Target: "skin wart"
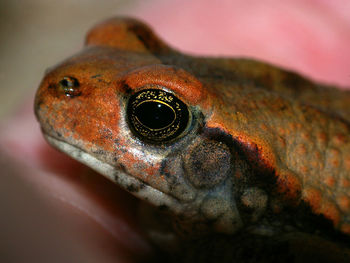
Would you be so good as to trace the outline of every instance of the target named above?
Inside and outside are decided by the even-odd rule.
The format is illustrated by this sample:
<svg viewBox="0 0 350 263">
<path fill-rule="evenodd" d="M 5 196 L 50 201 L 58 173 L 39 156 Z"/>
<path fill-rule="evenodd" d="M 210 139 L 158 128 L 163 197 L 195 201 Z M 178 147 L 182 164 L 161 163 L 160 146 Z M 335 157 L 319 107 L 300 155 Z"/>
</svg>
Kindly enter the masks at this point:
<svg viewBox="0 0 350 263">
<path fill-rule="evenodd" d="M 191 262 L 195 259 L 205 262 L 241 260 L 239 262 L 270 262 L 274 259 L 281 259 L 287 262 L 304 262 L 313 259 L 347 262 L 350 258 L 349 246 L 350 222 L 350 146 L 349 138 L 350 92 L 312 82 L 294 73 L 257 61 L 241 58 L 215 58 L 193 57 L 179 52 L 167 46 L 143 23 L 129 18 L 113 18 L 99 24 L 89 31 L 82 51 L 52 68 L 46 73 L 36 94 L 35 111 L 45 137 L 50 144 L 96 170 L 152 206 L 144 210 L 144 223 L 155 243 L 160 244 L 168 251 L 183 251 L 190 243 L 192 250 L 181 255 L 181 260 Z M 166 109 L 159 115 L 167 129 L 157 129 L 162 125 L 146 118 L 157 114 L 151 112 L 155 106 Z"/>
</svg>

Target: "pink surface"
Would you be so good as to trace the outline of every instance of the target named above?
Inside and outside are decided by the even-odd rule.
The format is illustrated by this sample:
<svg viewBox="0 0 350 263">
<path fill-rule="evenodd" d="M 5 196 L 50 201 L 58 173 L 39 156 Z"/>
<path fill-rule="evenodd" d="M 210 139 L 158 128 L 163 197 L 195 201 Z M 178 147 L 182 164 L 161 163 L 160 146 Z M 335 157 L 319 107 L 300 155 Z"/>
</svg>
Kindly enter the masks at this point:
<svg viewBox="0 0 350 263">
<path fill-rule="evenodd" d="M 130 13 L 143 19 L 155 28 L 156 32 L 171 45 L 184 51 L 196 54 L 246 56 L 258 58 L 297 70 L 316 79 L 350 86 L 350 0 L 316 0 L 312 1 L 292 0 L 288 1 L 272 0 L 259 1 L 245 0 L 231 0 L 213 1 L 195 0 L 191 1 L 181 0 L 169 1 L 142 1 L 139 6 Z M 149 248 L 142 237 L 133 229 L 134 223 L 130 216 L 121 211 L 127 209 L 129 203 L 123 194 L 113 196 L 118 202 L 107 202 L 112 197 L 107 193 L 114 193 L 116 188 L 106 186 L 106 182 L 99 182 L 97 187 L 86 182 L 82 179 L 87 170 L 80 165 L 52 149 L 44 141 L 34 118 L 32 107 L 33 102 L 29 101 L 14 115 L 8 117 L 8 121 L 3 123 L 0 128 L 0 150 L 12 158 L 13 162 L 31 169 L 32 173 L 23 173 L 23 177 L 41 191 L 49 195 L 54 199 L 80 211 L 82 215 L 89 217 L 118 244 L 130 250 L 139 250 L 140 254 L 149 252 Z M 102 240 L 96 239 L 96 245 Z"/>
<path fill-rule="evenodd" d="M 196 0 L 189 1 L 183 0 L 168 1 L 158 0 L 156 5 L 150 5 L 146 2 L 133 14 L 142 18 L 154 27 L 159 35 L 174 46 L 184 51 L 196 54 L 244 56 L 257 58 L 290 68 L 294 69 L 308 76 L 318 80 L 350 86 L 350 1 L 344 0 L 293 0 L 285 1 L 273 0 L 257 1 L 237 0 L 233 1 L 227 0 L 220 1 Z"/>
</svg>

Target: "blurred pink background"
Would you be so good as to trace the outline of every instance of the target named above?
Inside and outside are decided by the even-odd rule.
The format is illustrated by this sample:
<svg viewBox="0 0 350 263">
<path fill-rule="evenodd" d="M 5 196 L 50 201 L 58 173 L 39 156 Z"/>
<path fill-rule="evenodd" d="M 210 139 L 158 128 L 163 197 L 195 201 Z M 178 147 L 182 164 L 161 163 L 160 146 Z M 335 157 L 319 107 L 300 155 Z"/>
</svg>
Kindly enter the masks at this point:
<svg viewBox="0 0 350 263">
<path fill-rule="evenodd" d="M 143 7 L 143 12 L 134 12 L 153 25 L 159 34 L 169 42 L 182 50 L 195 54 L 241 56 L 246 56 L 260 59 L 293 69 L 317 80 L 346 85 L 350 85 L 350 1 L 301 0 L 280 1 L 276 0 L 254 1 L 241 0 L 229 1 L 204 1 L 200 0 L 190 1 L 182 1 L 159 1 L 156 7 L 149 5 Z M 172 12 L 159 11 L 168 9 Z"/>
<path fill-rule="evenodd" d="M 33 100 L 35 91 L 38 86 L 46 68 L 50 67 L 81 49 L 85 33 L 94 24 L 106 18 L 116 15 L 133 16 L 143 20 L 152 26 L 158 35 L 174 47 L 186 52 L 198 55 L 231 56 L 246 56 L 264 60 L 299 72 L 316 80 L 350 87 L 350 0 L 223 0 L 219 1 L 205 0 L 95 0 L 60 0 L 2 0 L 0 4 L 0 82 L 0 160 L 5 153 L 11 161 L 6 164 L 23 169 L 19 173 L 42 191 L 63 203 L 78 210 L 91 220 L 99 233 L 104 230 L 102 237 L 90 233 L 94 227 L 90 226 L 83 241 L 90 242 L 91 248 L 101 243 L 112 245 L 106 254 L 105 247 L 96 248 L 102 255 L 110 258 L 110 262 L 115 262 L 116 250 L 113 242 L 120 243 L 132 250 L 136 242 L 132 242 L 130 236 L 139 241 L 140 254 L 148 252 L 149 248 L 137 233 L 125 238 L 125 233 L 132 230 L 131 221 L 120 218 L 120 202 L 113 202 L 114 198 L 124 202 L 124 197 L 114 196 L 115 190 L 112 185 L 110 191 L 106 191 L 106 186 L 91 189 L 80 180 L 86 175 L 86 169 L 49 147 L 44 141 L 33 113 Z M 113 196 L 106 197 L 112 204 L 108 209 L 100 206 L 97 199 L 112 192 Z M 16 183 L 5 188 L 11 193 L 19 191 Z M 81 227 L 77 229 L 78 235 L 86 230 Z M 96 255 L 95 251 L 89 247 L 90 254 Z M 76 219 L 80 223 L 81 213 Z M 70 231 L 67 239 L 71 239 Z M 100 262 L 100 257 L 94 262 Z M 0 198 L 6 202 L 7 198 Z"/>
</svg>

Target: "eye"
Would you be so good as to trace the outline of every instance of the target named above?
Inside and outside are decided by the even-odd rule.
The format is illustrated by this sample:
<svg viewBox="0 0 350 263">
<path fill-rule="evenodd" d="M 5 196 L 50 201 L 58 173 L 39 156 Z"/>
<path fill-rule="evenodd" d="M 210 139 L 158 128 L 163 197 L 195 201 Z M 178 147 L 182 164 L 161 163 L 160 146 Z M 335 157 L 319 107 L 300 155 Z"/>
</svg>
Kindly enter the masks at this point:
<svg viewBox="0 0 350 263">
<path fill-rule="evenodd" d="M 189 112 L 187 107 L 184 103 L 171 93 L 158 89 L 146 89 L 138 92 L 132 95 L 129 100 L 127 110 L 127 115 L 130 127 L 136 136 L 143 140 L 154 143 L 168 142 L 169 141 L 175 139 L 181 135 L 188 125 L 189 119 Z"/>
<path fill-rule="evenodd" d="M 64 77 L 59 83 L 59 90 L 69 97 L 75 97 L 81 95 L 81 93 L 79 89 L 79 83 L 77 79 L 72 77 Z"/>
</svg>

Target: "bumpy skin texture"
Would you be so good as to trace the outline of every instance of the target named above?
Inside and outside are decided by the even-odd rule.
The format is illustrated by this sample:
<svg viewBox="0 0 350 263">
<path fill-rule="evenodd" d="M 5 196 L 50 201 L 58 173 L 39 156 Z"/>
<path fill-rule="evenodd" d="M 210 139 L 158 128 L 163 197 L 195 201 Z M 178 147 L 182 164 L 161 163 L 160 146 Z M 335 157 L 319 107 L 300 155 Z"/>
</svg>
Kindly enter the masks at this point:
<svg viewBox="0 0 350 263">
<path fill-rule="evenodd" d="M 204 233 L 217 233 L 240 238 L 247 247 L 256 246 L 245 241 L 249 236 L 260 237 L 272 236 L 271 247 L 281 235 L 300 232 L 325 238 L 326 245 L 320 245 L 316 250 L 332 247 L 326 242 L 337 242 L 333 251 L 345 251 L 350 233 L 350 144 L 349 140 L 350 92 L 312 82 L 296 74 L 256 61 L 244 59 L 209 58 L 193 57 L 182 54 L 170 48 L 157 38 L 149 28 L 138 21 L 122 18 L 113 18 L 94 27 L 87 35 L 85 48 L 81 52 L 49 70 L 42 82 L 36 96 L 35 111 L 45 136 L 51 144 L 97 170 L 135 195 L 166 211 L 175 219 L 171 223 L 179 236 L 200 236 Z M 154 145 L 143 141 L 130 130 L 126 110 L 128 100 L 133 93 L 149 88 L 163 89 L 174 94 L 187 105 L 192 116 L 190 124 L 182 136 L 171 142 Z M 62 88 L 62 79 L 68 79 L 73 87 L 69 97 Z M 240 251 L 236 243 L 231 250 Z"/>
</svg>

